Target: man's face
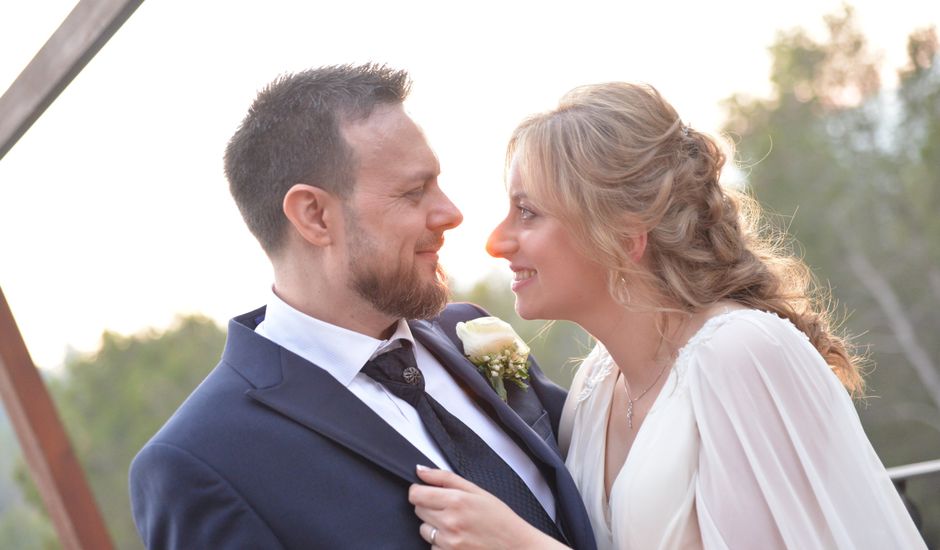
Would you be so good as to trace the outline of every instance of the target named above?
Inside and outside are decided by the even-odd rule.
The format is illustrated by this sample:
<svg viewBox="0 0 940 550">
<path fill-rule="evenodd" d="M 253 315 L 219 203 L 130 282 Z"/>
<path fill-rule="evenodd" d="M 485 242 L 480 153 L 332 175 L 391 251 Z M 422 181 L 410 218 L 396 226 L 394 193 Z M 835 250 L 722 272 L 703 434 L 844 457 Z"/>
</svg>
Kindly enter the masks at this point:
<svg viewBox="0 0 940 550">
<path fill-rule="evenodd" d="M 439 163 L 420 130 L 405 113 L 401 105 L 378 107 L 368 119 L 347 125 L 343 134 L 358 156 L 358 169 L 354 191 L 344 204 L 349 286 L 380 312 L 396 318 L 416 319 L 433 317 L 446 305 L 448 294 L 445 277 L 439 266 L 437 253 L 443 243 L 443 232 L 460 224 L 463 216 L 438 186 Z"/>
</svg>

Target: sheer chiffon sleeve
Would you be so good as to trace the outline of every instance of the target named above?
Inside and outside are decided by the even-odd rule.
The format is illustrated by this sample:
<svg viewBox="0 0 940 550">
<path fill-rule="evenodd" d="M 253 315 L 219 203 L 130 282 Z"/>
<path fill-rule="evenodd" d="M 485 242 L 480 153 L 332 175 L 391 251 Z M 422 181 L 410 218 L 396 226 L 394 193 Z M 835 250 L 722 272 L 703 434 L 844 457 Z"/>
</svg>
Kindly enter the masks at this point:
<svg viewBox="0 0 940 550">
<path fill-rule="evenodd" d="M 697 514 L 705 548 L 793 548 L 798 549 L 927 548 L 922 540 L 864 432 L 850 397 L 806 337 L 788 322 L 768 313 L 750 311 L 731 316 L 694 349 L 687 372 L 691 399 L 701 443 L 695 493 Z"/>
<path fill-rule="evenodd" d="M 567 456 L 572 436 L 575 410 L 579 402 L 584 400 L 601 378 L 605 377 L 610 369 L 610 363 L 609 356 L 601 344 L 597 344 L 579 366 L 569 388 L 568 395 L 564 404 L 559 425 L 558 443 L 562 456 Z"/>
</svg>

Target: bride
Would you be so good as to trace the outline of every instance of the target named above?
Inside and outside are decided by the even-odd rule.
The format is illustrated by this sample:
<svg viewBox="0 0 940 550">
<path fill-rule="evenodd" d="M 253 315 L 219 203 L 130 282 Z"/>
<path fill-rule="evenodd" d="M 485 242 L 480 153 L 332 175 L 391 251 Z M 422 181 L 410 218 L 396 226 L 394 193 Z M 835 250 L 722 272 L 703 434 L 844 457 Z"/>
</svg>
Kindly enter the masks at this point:
<svg viewBox="0 0 940 550">
<path fill-rule="evenodd" d="M 827 314 L 813 301 L 810 270 L 757 225 L 758 208 L 750 197 L 718 184 L 724 157 L 715 140 L 684 125 L 673 108 L 651 87 L 612 82 L 569 91 L 555 110 L 529 118 L 514 132 L 508 151 L 510 212 L 488 239 L 488 252 L 511 263 L 517 312 L 526 319 L 564 319 L 578 323 L 599 342 L 577 371 L 562 417 L 559 441 L 588 510 L 600 549 L 735 548 L 926 548 L 861 426 L 850 396 L 862 390 L 862 379 L 847 344 L 830 329 Z M 503 503 L 452 473 L 418 467 L 424 485 L 412 485 L 409 496 L 423 522 L 420 533 L 435 548 L 550 548 L 560 546 L 514 515 Z"/>
</svg>

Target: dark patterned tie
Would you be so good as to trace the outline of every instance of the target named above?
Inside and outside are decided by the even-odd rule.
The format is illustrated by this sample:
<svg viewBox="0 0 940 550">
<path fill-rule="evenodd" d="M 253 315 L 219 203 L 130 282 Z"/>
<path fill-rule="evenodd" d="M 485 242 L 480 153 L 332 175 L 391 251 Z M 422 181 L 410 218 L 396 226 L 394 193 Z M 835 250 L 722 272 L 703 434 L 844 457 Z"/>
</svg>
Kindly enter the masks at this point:
<svg viewBox="0 0 940 550">
<path fill-rule="evenodd" d="M 426 393 L 422 374 L 417 365 L 410 341 L 402 340 L 403 346 L 382 354 L 369 361 L 361 371 L 385 386 L 390 392 L 415 408 L 427 429 L 451 465 L 458 474 L 494 495 L 505 503 L 518 515 L 540 530 L 561 541 L 561 536 L 555 524 L 518 474 L 504 461 L 475 433 Z"/>
</svg>

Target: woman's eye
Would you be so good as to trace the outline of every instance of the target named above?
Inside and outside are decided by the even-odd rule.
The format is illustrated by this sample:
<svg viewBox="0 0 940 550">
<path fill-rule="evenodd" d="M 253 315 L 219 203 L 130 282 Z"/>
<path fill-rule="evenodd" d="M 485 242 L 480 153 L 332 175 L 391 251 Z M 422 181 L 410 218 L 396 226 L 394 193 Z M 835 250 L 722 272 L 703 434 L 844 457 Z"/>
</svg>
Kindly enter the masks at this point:
<svg viewBox="0 0 940 550">
<path fill-rule="evenodd" d="M 520 219 L 525 220 L 529 220 L 535 217 L 535 213 L 531 210 L 523 206 L 517 206 L 517 211 L 518 209 Z"/>
</svg>

